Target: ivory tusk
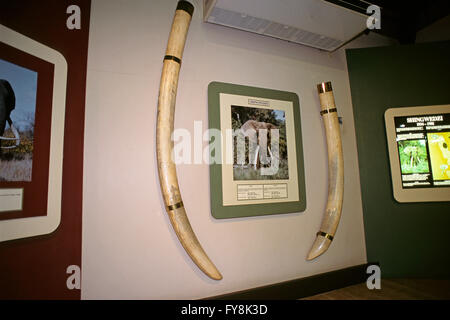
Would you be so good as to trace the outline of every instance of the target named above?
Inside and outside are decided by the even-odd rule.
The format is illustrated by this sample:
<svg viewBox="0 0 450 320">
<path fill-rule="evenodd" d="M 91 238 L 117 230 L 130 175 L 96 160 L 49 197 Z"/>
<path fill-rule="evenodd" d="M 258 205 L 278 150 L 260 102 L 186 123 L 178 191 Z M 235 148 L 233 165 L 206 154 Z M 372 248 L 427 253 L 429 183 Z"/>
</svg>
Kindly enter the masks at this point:
<svg viewBox="0 0 450 320">
<path fill-rule="evenodd" d="M 14 136 L 14 138 L 12 138 L 4 137 L 0 136 L 0 140 L 13 141 L 15 140 L 16 142 L 15 146 L 3 147 L 1 148 L 6 149 L 11 149 L 16 147 L 19 146 L 20 142 L 20 136 L 17 130 L 14 126 L 11 120 L 8 117 L 8 122 L 12 132 L 13 132 Z"/>
<path fill-rule="evenodd" d="M 180 68 L 183 51 L 188 30 L 194 9 L 193 5 L 186 1 L 179 1 L 176 9 L 164 59 L 159 92 L 156 141 L 157 153 L 158 170 L 161 189 L 167 212 L 174 230 L 180 242 L 190 257 L 203 272 L 212 279 L 219 280 L 223 277 L 213 263 L 206 254 L 192 229 L 183 204 L 178 183 L 175 164 L 172 159 L 173 143 L 171 137 L 174 127 L 174 119 L 176 96 Z"/>
<path fill-rule="evenodd" d="M 326 135 L 328 154 L 328 197 L 326 209 L 319 232 L 317 232 L 316 238 L 306 260 L 311 260 L 323 254 L 329 247 L 335 235 L 339 222 L 341 214 L 343 198 L 344 178 L 344 172 L 342 146 L 338 117 L 332 89 L 331 82 L 325 82 L 317 85 L 321 108 L 321 114 L 323 118 Z"/>
<path fill-rule="evenodd" d="M 20 142 L 20 138 L 19 134 L 17 130 L 12 123 L 11 121 L 10 126 L 10 127 L 14 135 L 16 142 L 16 146 L 19 146 Z"/>
<path fill-rule="evenodd" d="M 0 137 L 0 140 L 12 141 L 13 140 L 20 140 L 18 138 L 14 138 L 4 137 Z"/>
</svg>

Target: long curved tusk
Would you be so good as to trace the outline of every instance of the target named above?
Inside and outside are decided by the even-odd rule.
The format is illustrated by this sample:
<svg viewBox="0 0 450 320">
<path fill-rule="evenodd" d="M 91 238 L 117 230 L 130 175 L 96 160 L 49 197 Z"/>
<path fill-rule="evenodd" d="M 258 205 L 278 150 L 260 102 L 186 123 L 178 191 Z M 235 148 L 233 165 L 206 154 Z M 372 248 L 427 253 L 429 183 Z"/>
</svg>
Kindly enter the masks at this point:
<svg viewBox="0 0 450 320">
<path fill-rule="evenodd" d="M 320 230 L 317 234 L 315 240 L 306 260 L 311 260 L 323 254 L 328 248 L 335 235 L 339 222 L 342 208 L 344 183 L 344 171 L 342 145 L 338 117 L 332 89 L 331 82 L 324 82 L 317 85 L 321 107 L 321 114 L 323 118 L 326 134 L 328 153 L 328 170 L 329 174 L 328 183 L 328 199 L 325 213 Z"/>
<path fill-rule="evenodd" d="M 166 50 L 161 78 L 158 102 L 157 131 L 156 141 L 159 178 L 162 193 L 166 207 L 166 210 L 174 230 L 179 240 L 190 257 L 203 272 L 211 278 L 217 280 L 222 279 L 222 276 L 218 270 L 206 254 L 193 231 L 188 218 L 181 198 L 176 171 L 176 167 L 172 159 L 173 143 L 171 137 L 174 126 L 174 117 L 176 96 L 180 66 L 186 38 L 191 19 L 194 9 L 193 5 L 186 1 L 179 1 L 176 10 Z"/>
</svg>

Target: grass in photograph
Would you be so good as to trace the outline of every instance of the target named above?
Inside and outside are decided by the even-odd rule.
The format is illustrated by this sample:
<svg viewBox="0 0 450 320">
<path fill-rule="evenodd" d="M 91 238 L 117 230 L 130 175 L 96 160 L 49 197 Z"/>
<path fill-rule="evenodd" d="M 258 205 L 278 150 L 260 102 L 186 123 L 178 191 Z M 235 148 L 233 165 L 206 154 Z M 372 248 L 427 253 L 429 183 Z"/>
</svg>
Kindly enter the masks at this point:
<svg viewBox="0 0 450 320">
<path fill-rule="evenodd" d="M 261 175 L 261 169 L 256 169 L 252 166 L 247 166 L 233 165 L 233 172 L 234 180 L 279 180 L 288 179 L 289 175 L 288 170 L 287 160 L 280 160 L 279 167 L 277 173 L 270 175 Z"/>
<path fill-rule="evenodd" d="M 11 149 L 3 149 L 0 158 L 0 181 L 31 181 L 32 173 L 33 145 L 33 139 L 32 132 L 23 132 L 21 135 L 21 140 L 19 146 Z M 7 142 L 2 142 L 2 146 L 6 147 L 14 145 L 14 142 L 9 141 Z M 13 137 L 13 133 L 6 129 L 4 137 Z"/>
</svg>

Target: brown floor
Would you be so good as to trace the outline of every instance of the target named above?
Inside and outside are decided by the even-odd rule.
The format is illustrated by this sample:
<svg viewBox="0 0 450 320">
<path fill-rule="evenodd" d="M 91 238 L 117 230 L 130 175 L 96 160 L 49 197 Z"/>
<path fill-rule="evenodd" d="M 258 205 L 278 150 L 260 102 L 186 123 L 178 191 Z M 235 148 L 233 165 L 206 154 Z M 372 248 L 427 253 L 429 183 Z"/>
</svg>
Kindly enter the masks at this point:
<svg viewBox="0 0 450 320">
<path fill-rule="evenodd" d="M 359 284 L 305 298 L 302 300 L 389 300 L 443 300 L 441 299 L 450 300 L 450 280 L 409 279 L 381 279 L 381 290 L 373 289 L 372 291 L 367 288 L 366 283 Z"/>
</svg>

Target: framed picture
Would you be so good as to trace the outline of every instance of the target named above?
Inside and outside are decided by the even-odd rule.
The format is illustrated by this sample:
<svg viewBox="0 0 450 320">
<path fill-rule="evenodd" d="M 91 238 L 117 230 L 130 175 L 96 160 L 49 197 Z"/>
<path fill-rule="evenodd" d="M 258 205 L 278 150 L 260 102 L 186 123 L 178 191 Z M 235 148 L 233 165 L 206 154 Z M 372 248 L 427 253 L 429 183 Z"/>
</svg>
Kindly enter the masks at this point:
<svg viewBox="0 0 450 320">
<path fill-rule="evenodd" d="M 431 106 L 421 106 L 394 108 L 387 109 L 385 113 L 385 121 L 394 199 L 400 203 L 409 202 L 421 202 L 450 201 L 450 105 L 433 105 Z"/>
<path fill-rule="evenodd" d="M 306 201 L 300 111 L 298 97 L 296 93 L 217 82 L 211 82 L 208 88 L 210 143 L 210 183 L 212 215 L 218 219 L 300 212 L 306 210 Z"/>
<path fill-rule="evenodd" d="M 60 225 L 61 213 L 62 171 L 67 70 L 67 62 L 60 53 L 40 43 L 0 24 L 0 33 L 2 37 L 0 44 L 0 111 L 2 115 L 0 123 L 1 148 L 0 157 L 0 242 L 51 233 Z"/>
</svg>

